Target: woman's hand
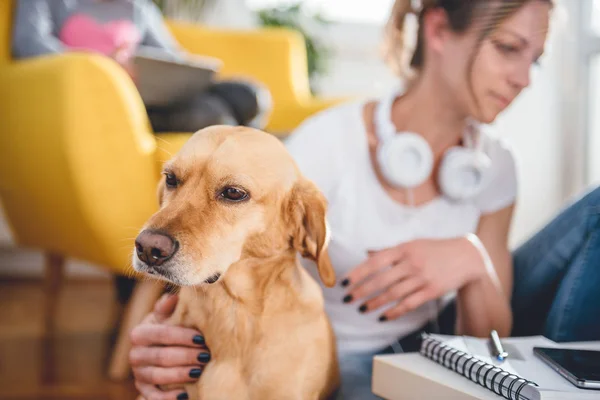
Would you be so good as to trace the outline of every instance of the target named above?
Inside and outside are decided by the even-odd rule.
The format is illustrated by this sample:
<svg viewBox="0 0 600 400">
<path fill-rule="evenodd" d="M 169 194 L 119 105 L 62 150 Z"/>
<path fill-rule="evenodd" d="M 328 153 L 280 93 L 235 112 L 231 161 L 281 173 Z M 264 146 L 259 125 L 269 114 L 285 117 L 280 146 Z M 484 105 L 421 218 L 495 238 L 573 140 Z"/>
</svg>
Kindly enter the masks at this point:
<svg viewBox="0 0 600 400">
<path fill-rule="evenodd" d="M 115 51 L 111 54 L 111 58 L 115 60 L 128 74 L 135 83 L 136 79 L 136 71 L 132 60 L 131 51 L 124 45 L 123 45 L 115 49 Z"/>
<path fill-rule="evenodd" d="M 433 299 L 437 299 L 452 290 L 458 289 L 483 276 L 486 271 L 479 251 L 465 238 L 452 239 L 419 239 L 391 248 L 369 253 L 369 258 L 353 270 L 342 282 L 342 286 L 349 286 L 349 292 L 344 298 L 344 302 L 349 303 L 362 300 L 359 310 L 363 312 L 370 312 L 390 303 L 396 304 L 379 317 L 380 321 L 393 320 Z"/>
<path fill-rule="evenodd" d="M 161 391 L 156 385 L 181 384 L 192 382 L 198 379 L 202 371 L 202 367 L 210 360 L 210 355 L 201 333 L 192 329 L 167 325 L 163 323 L 174 311 L 178 299 L 177 295 L 170 295 L 166 294 L 156 303 L 154 311 L 147 316 L 138 326 L 133 329 L 130 336 L 133 346 L 130 352 L 129 357 L 135 378 L 135 385 L 145 400 L 180 400 L 188 398 L 186 393 L 179 390 Z"/>
</svg>

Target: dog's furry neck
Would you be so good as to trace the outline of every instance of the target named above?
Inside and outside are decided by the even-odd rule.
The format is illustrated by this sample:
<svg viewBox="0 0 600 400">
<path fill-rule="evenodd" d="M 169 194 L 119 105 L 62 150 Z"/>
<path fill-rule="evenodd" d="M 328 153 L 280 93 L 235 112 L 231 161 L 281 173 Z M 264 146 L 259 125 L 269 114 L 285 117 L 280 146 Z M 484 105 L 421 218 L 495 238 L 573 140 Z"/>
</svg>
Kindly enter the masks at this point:
<svg viewBox="0 0 600 400">
<path fill-rule="evenodd" d="M 222 281 L 223 288 L 234 301 L 240 302 L 254 311 L 259 312 L 264 311 L 265 307 L 269 307 L 268 300 L 270 291 L 280 287 L 285 287 L 290 291 L 299 291 L 303 282 L 301 267 L 296 259 L 296 252 L 292 250 L 268 257 L 247 257 L 242 259 L 230 266 Z"/>
<path fill-rule="evenodd" d="M 186 309 L 179 309 L 179 320 L 188 326 L 198 329 L 206 335 L 207 340 L 211 341 L 211 352 L 228 353 L 235 350 L 228 349 L 229 343 L 220 343 L 219 337 L 238 338 L 232 342 L 241 343 L 257 343 L 258 338 L 262 333 L 261 325 L 269 318 L 284 318 L 301 310 L 322 308 L 323 301 L 319 286 L 310 277 L 297 260 L 295 252 L 291 251 L 273 257 L 245 258 L 233 264 L 219 281 L 211 285 L 204 285 L 197 287 L 183 287 L 179 295 L 185 297 Z M 307 316 L 321 315 L 312 311 Z M 303 318 L 293 318 L 297 322 L 301 322 Z M 245 350 L 236 348 L 236 352 Z M 304 304 L 299 308 L 299 302 Z"/>
</svg>

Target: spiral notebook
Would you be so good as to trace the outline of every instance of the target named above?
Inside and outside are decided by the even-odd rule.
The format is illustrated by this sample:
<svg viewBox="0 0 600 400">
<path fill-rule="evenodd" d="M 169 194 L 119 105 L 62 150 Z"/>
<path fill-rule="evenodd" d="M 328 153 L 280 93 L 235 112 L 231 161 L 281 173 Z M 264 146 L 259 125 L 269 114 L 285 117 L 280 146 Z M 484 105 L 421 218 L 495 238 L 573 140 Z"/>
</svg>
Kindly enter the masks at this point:
<svg viewBox="0 0 600 400">
<path fill-rule="evenodd" d="M 431 336 L 426 335 L 423 340 L 420 351 L 420 354 L 432 360 L 507 399 L 512 400 L 531 400 L 541 398 L 537 390 L 538 384 L 530 380 L 524 378 L 516 374 L 512 369 L 489 363 L 474 355 L 461 350 Z"/>
<path fill-rule="evenodd" d="M 600 392 L 580 389 L 570 383 L 533 355 L 533 346 L 556 347 L 558 344 L 541 336 L 503 339 L 503 345 L 510 355 L 508 360 L 501 363 L 494 360 L 489 350 L 487 339 L 464 336 L 425 335 L 420 351 L 415 353 L 377 355 L 374 360 L 372 390 L 376 395 L 389 400 L 419 400 L 423 399 L 464 400 L 484 399 L 489 400 L 511 399 L 526 400 L 566 400 L 593 399 L 600 400 Z"/>
</svg>

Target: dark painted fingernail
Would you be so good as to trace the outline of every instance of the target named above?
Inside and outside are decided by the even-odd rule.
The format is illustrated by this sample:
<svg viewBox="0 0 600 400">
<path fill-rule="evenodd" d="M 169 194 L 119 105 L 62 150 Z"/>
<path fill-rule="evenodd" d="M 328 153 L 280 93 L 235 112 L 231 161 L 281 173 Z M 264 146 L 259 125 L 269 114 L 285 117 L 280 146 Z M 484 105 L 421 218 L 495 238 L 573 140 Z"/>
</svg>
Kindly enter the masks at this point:
<svg viewBox="0 0 600 400">
<path fill-rule="evenodd" d="M 347 295 L 343 298 L 343 302 L 345 303 L 349 303 L 348 302 L 352 301 L 352 297 L 353 299 L 352 295 Z"/>
<path fill-rule="evenodd" d="M 347 287 L 350 283 L 349 279 L 347 278 L 345 279 L 341 282 L 341 286 L 343 287 Z"/>
<path fill-rule="evenodd" d="M 197 378 L 201 376 L 202 370 L 198 368 L 195 368 L 190 370 L 189 375 L 192 378 Z"/>
<path fill-rule="evenodd" d="M 193 343 L 199 345 L 203 345 L 205 344 L 205 340 L 203 336 L 199 335 L 195 335 L 193 338 Z"/>
<path fill-rule="evenodd" d="M 207 363 L 209 362 L 211 357 L 209 353 L 200 353 L 197 358 L 199 362 L 203 363 Z"/>
<path fill-rule="evenodd" d="M 367 306 L 368 305 L 364 304 L 360 306 L 359 309 L 360 312 L 363 313 L 367 310 Z"/>
<path fill-rule="evenodd" d="M 184 393 L 179 394 L 176 399 L 179 400 L 188 400 L 188 394 L 184 392 Z"/>
<path fill-rule="evenodd" d="M 382 322 L 387 321 L 387 317 L 384 315 L 383 315 L 379 317 L 379 321 Z"/>
</svg>

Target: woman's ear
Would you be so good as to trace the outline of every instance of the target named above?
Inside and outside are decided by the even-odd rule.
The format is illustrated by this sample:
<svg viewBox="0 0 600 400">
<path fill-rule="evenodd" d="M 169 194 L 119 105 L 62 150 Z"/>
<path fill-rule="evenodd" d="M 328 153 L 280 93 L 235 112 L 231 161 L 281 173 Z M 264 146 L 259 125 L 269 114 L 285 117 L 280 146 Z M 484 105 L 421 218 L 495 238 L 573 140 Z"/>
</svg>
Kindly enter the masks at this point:
<svg viewBox="0 0 600 400">
<path fill-rule="evenodd" d="M 423 17 L 423 33 L 426 45 L 428 47 L 437 52 L 441 51 L 448 33 L 450 32 L 450 29 L 447 12 L 441 7 L 437 7 L 427 11 Z"/>
<path fill-rule="evenodd" d="M 327 202 L 324 196 L 312 182 L 306 179 L 301 179 L 293 188 L 284 205 L 284 212 L 290 231 L 291 238 L 290 242 L 293 248 L 300 252 L 303 257 L 310 259 L 316 263 L 321 280 L 328 287 L 334 287 L 336 277 L 327 252 L 327 246 L 329 239 L 329 232 L 326 220 Z"/>
</svg>

